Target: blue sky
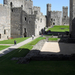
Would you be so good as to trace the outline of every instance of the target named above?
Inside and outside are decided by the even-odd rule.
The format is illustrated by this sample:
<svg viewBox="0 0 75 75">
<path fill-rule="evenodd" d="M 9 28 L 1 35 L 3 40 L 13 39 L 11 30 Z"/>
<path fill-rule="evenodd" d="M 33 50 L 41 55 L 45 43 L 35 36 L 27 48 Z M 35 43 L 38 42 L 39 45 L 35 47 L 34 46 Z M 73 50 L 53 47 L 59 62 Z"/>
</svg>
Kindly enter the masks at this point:
<svg viewBox="0 0 75 75">
<path fill-rule="evenodd" d="M 41 11 L 45 16 L 46 14 L 46 5 L 47 3 L 52 4 L 51 10 L 54 11 L 52 10 L 57 11 L 62 11 L 62 6 L 68 6 L 69 8 L 69 0 L 31 0 L 33 1 L 33 5 L 36 6 L 37 6 L 41 7 Z M 1 5 L 3 2 L 3 0 L 0 0 Z M 67 11 L 69 12 L 69 10 Z M 69 13 L 67 14 L 69 15 Z"/>
</svg>

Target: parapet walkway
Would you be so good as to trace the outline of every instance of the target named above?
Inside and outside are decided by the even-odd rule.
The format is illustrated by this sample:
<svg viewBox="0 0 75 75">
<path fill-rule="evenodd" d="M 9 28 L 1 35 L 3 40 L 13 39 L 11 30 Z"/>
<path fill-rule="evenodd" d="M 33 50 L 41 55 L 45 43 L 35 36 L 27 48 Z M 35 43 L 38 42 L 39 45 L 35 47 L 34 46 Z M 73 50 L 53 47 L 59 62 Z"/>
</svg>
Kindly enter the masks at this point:
<svg viewBox="0 0 75 75">
<path fill-rule="evenodd" d="M 16 49 L 32 41 L 32 37 L 24 41 L 12 46 L 7 48 L 0 51 L 0 57 Z M 39 37 L 40 36 L 36 36 L 36 37 L 33 38 L 35 39 Z"/>
</svg>

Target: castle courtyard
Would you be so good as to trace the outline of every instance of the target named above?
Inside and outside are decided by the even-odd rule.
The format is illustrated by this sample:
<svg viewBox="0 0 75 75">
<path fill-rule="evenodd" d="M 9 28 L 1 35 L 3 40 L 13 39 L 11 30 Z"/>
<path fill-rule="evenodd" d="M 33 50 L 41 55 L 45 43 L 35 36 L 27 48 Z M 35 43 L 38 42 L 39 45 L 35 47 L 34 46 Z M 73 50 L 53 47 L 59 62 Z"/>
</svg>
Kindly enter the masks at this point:
<svg viewBox="0 0 75 75">
<path fill-rule="evenodd" d="M 69 43 L 65 43 L 53 42 L 45 42 L 45 43 L 41 50 L 41 54 L 59 54 L 70 55 L 75 53 L 75 44 Z"/>
</svg>

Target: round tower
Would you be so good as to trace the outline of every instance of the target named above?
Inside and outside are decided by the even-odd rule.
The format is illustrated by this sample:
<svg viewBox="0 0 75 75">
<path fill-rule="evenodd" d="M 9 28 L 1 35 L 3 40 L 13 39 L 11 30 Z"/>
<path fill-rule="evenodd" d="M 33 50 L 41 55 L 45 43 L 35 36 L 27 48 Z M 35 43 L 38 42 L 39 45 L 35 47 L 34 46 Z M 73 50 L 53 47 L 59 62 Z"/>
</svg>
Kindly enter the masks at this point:
<svg viewBox="0 0 75 75">
<path fill-rule="evenodd" d="M 51 11 L 51 4 L 47 4 L 47 12 L 50 11 Z"/>
</svg>

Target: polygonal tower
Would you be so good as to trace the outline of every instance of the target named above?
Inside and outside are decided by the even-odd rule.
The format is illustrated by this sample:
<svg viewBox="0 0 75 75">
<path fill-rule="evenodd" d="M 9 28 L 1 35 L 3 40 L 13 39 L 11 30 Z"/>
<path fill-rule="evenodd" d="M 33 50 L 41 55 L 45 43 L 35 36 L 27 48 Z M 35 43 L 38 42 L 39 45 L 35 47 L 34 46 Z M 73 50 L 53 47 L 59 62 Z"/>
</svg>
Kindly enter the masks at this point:
<svg viewBox="0 0 75 75">
<path fill-rule="evenodd" d="M 68 7 L 63 7 L 63 14 L 62 21 L 62 25 L 68 25 L 69 23 L 68 11 Z"/>
<path fill-rule="evenodd" d="M 51 25 L 51 21 L 50 23 L 51 19 L 51 4 L 47 4 L 47 22 L 46 20 L 47 24 L 46 22 L 47 25 L 45 26 L 50 27 Z"/>
<path fill-rule="evenodd" d="M 75 0 L 70 0 L 70 21 L 69 19 L 70 23 L 69 22 L 70 29 L 70 36 L 71 38 L 75 38 Z"/>
<path fill-rule="evenodd" d="M 68 16 L 68 7 L 63 7 L 63 18 L 67 18 Z"/>
</svg>

